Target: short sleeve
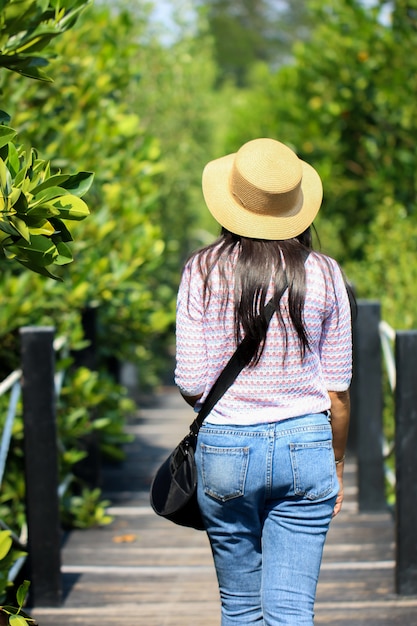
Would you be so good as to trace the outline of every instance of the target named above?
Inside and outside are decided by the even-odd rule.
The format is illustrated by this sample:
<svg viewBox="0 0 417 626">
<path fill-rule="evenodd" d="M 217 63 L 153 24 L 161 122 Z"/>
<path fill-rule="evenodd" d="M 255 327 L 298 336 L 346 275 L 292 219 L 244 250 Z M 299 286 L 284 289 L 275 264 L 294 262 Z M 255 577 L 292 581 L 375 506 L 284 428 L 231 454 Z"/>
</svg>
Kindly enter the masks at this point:
<svg viewBox="0 0 417 626">
<path fill-rule="evenodd" d="M 320 345 L 320 357 L 324 381 L 328 391 L 346 391 L 350 386 L 352 374 L 352 334 L 351 309 L 346 286 L 339 266 L 333 260 L 332 267 L 332 275 L 329 280 L 328 291 L 328 297 L 330 301 L 330 307 L 323 323 Z"/>
<path fill-rule="evenodd" d="M 192 270 L 192 263 L 188 263 L 184 269 L 179 288 L 177 298 L 176 327 L 176 354 L 175 383 L 184 395 L 193 396 L 201 394 L 205 391 L 207 380 L 207 353 L 204 335 L 202 291 L 202 281 L 199 274 L 195 275 Z"/>
</svg>

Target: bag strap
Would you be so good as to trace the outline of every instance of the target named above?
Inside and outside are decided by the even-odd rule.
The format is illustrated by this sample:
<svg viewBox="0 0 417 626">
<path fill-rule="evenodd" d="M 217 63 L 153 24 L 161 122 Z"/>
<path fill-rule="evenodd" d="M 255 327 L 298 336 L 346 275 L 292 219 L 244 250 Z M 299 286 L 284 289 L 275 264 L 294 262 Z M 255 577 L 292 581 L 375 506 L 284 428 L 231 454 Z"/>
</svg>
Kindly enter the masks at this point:
<svg viewBox="0 0 417 626">
<path fill-rule="evenodd" d="M 196 418 L 190 426 L 190 432 L 196 436 L 203 422 L 215 405 L 233 383 L 239 374 L 243 369 L 252 359 L 256 351 L 258 344 L 252 337 L 245 336 L 215 382 L 204 402 Z M 259 314 L 259 318 L 264 317 L 268 326 L 275 310 L 273 298 L 265 305 L 263 312 Z M 286 283 L 282 290 L 282 295 L 287 287 Z"/>
</svg>

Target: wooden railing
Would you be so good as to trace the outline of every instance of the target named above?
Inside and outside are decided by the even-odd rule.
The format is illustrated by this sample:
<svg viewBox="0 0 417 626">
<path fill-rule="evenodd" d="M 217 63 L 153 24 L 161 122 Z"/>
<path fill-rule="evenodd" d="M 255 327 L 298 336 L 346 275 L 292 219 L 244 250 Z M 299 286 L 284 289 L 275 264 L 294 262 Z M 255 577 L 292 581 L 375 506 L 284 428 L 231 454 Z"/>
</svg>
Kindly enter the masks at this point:
<svg viewBox="0 0 417 626">
<path fill-rule="evenodd" d="M 54 329 L 50 327 L 27 327 L 21 329 L 21 369 L 14 371 L 0 384 L 0 396 L 10 391 L 9 404 L 0 446 L 0 485 L 3 478 L 17 405 L 22 393 L 24 433 L 24 448 L 26 495 L 26 525 L 22 530 L 20 537 L 12 534 L 16 546 L 27 552 L 28 576 L 31 580 L 31 601 L 33 605 L 44 606 L 59 606 L 62 594 L 60 566 L 61 532 L 59 517 L 59 485 L 56 422 L 56 398 L 59 393 L 62 382 L 62 373 L 55 374 L 55 351 L 62 348 L 63 340 L 54 340 Z M 15 565 L 9 575 L 11 581 L 17 576 L 24 562 L 23 557 Z M 0 523 L 1 528 L 6 528 L 5 523 Z"/>
<path fill-rule="evenodd" d="M 387 478 L 395 487 L 396 553 L 396 590 L 399 595 L 417 595 L 417 543 L 414 538 L 417 524 L 417 331 L 395 331 L 385 322 L 381 320 L 380 303 L 359 300 L 357 318 L 354 324 L 354 375 L 352 385 L 352 419 L 350 447 L 357 457 L 358 475 L 358 494 L 359 510 L 363 512 L 379 512 L 387 509 L 385 493 L 385 482 Z M 395 436 L 392 449 L 387 450 L 383 427 L 383 362 L 385 364 L 390 387 L 394 395 L 394 410 Z M 385 470 L 385 456 L 392 451 L 395 455 L 395 472 Z"/>
</svg>

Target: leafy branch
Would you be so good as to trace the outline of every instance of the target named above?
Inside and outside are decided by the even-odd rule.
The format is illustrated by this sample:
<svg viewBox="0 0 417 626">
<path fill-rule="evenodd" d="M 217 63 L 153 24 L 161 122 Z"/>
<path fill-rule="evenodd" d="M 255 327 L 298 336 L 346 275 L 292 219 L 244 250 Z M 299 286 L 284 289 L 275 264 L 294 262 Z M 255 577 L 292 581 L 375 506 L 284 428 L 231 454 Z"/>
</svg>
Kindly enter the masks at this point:
<svg viewBox="0 0 417 626">
<path fill-rule="evenodd" d="M 0 245 L 6 258 L 15 259 L 28 269 L 49 277 L 58 278 L 49 269 L 70 263 L 73 258 L 68 242 L 72 241 L 72 235 L 62 220 L 82 220 L 90 213 L 86 204 L 81 198 L 89 189 L 93 180 L 93 174 L 89 172 L 80 172 L 74 175 L 62 174 L 51 175 L 49 162 L 39 159 L 34 148 L 26 150 L 21 146 L 17 146 L 10 141 L 16 134 L 14 130 L 6 126 L 0 126 Z"/>
<path fill-rule="evenodd" d="M 0 626 L 34 626 L 38 623 L 24 612 L 22 608 L 25 602 L 30 584 L 26 579 L 19 587 L 16 593 L 16 599 L 17 607 L 6 605 L 0 606 Z M 11 586 L 8 580 L 8 574 L 11 567 L 18 559 L 25 555 L 25 553 L 14 549 L 13 542 L 10 531 L 6 530 L 0 530 L 0 601 L 3 601 L 6 595 L 7 588 Z"/>
<path fill-rule="evenodd" d="M 82 220 L 89 214 L 88 207 L 81 198 L 91 185 L 94 174 L 81 172 L 73 176 L 63 174 L 51 175 L 49 163 L 38 158 L 37 151 L 32 148 L 26 149 L 14 143 L 16 131 L 9 126 L 10 116 L 4 111 L 0 111 L 0 250 L 5 258 L 16 260 L 28 269 L 53 278 L 60 279 L 48 269 L 69 263 L 74 259 L 67 244 L 73 238 L 62 220 Z M 0 0 L 0 67 L 16 72 L 24 76 L 44 81 L 53 80 L 41 69 L 48 64 L 47 57 L 38 55 L 51 41 L 74 25 L 83 9 L 89 4 L 91 0 Z"/>
<path fill-rule="evenodd" d="M 89 4 L 90 0 L 17 0 L 1 0 L 0 5 L 0 66 L 28 77 L 36 79 L 49 81 L 53 80 L 41 69 L 48 64 L 47 59 L 38 55 L 49 43 L 53 39 L 73 26 L 84 8 Z"/>
</svg>

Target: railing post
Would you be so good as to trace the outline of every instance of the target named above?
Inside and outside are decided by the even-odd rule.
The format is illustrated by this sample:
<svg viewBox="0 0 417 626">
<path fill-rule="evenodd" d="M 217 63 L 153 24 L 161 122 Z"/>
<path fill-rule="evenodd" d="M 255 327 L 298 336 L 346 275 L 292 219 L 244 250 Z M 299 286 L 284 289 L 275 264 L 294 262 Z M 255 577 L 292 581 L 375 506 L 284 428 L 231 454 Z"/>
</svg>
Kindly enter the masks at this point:
<svg viewBox="0 0 417 626">
<path fill-rule="evenodd" d="M 416 540 L 417 518 L 417 360 L 417 330 L 396 332 L 396 360 L 397 380 L 395 397 L 396 401 L 396 434 L 395 438 L 396 472 L 396 588 L 398 595 L 417 595 L 417 544 Z"/>
<path fill-rule="evenodd" d="M 54 331 L 53 327 L 23 327 L 21 331 L 22 385 L 26 487 L 26 503 L 27 507 L 29 576 L 31 580 L 31 606 L 58 606 L 61 601 L 62 590 L 60 553 L 61 535 L 59 512 L 58 486 L 59 482 L 56 424 L 54 378 L 55 368 L 55 356 L 53 347 Z"/>
<path fill-rule="evenodd" d="M 358 306 L 357 317 L 354 324 L 354 378 L 352 384 L 352 434 L 354 439 L 358 465 L 358 496 L 359 510 L 365 512 L 376 512 L 386 509 L 384 467 L 383 455 L 382 398 L 382 370 L 381 347 L 379 334 L 380 308 L 379 302 L 358 300 Z"/>
<path fill-rule="evenodd" d="M 78 367 L 86 367 L 91 370 L 97 370 L 97 308 L 93 307 L 86 307 L 82 312 L 82 326 L 84 339 L 89 343 L 86 347 L 73 353 L 75 366 Z"/>
<path fill-rule="evenodd" d="M 95 488 L 101 485 L 101 456 L 99 446 L 97 433 L 93 432 L 79 440 L 87 456 L 73 466 L 73 472 L 75 476 L 92 488 Z M 98 309 L 95 307 L 86 307 L 82 313 L 82 323 L 84 339 L 88 342 L 88 346 L 71 354 L 74 359 L 74 367 L 85 367 L 93 371 L 97 369 L 97 315 Z"/>
</svg>

